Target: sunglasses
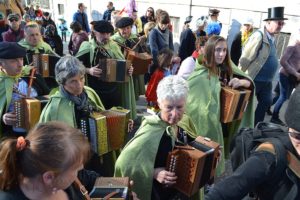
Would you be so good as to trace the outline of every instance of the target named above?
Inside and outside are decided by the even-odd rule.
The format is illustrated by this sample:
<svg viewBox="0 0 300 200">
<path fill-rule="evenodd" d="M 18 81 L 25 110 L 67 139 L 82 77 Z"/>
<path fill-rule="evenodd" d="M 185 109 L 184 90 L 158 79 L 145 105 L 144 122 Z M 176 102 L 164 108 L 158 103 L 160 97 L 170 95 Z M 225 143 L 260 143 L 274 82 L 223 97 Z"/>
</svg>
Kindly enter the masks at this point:
<svg viewBox="0 0 300 200">
<path fill-rule="evenodd" d="M 300 133 L 298 132 L 288 132 L 290 136 L 298 140 L 300 140 Z"/>
<path fill-rule="evenodd" d="M 11 22 L 16 21 L 17 23 L 18 19 L 13 18 L 8 20 Z"/>
</svg>

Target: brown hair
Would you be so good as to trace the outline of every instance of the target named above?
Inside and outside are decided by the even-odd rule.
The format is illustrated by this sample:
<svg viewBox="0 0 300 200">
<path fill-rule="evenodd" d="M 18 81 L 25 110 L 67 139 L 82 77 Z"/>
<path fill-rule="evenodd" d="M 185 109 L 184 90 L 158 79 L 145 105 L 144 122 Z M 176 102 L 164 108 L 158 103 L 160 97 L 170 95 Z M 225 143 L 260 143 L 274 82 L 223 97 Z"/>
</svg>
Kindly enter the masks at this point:
<svg viewBox="0 0 300 200">
<path fill-rule="evenodd" d="M 215 48 L 218 42 L 226 42 L 225 38 L 222 37 L 217 35 L 213 35 L 215 36 L 210 37 L 206 43 L 205 46 L 203 62 L 203 65 L 209 69 L 210 74 L 218 75 L 219 70 L 216 64 L 215 59 Z M 223 62 L 223 66 L 226 67 L 227 76 L 231 77 L 233 72 L 232 73 L 232 69 L 229 55 L 228 48 L 226 51 L 226 56 Z"/>
<path fill-rule="evenodd" d="M 165 11 L 164 10 L 160 11 L 157 15 L 157 22 L 163 24 L 168 24 L 170 23 L 170 19 L 169 14 Z"/>
<path fill-rule="evenodd" d="M 71 127 L 61 122 L 50 122 L 46 123 L 41 123 L 31 130 L 25 139 L 26 145 L 24 149 L 20 150 L 17 149 L 17 139 L 6 139 L 1 142 L 0 149 L 0 190 L 8 190 L 18 185 L 21 176 L 25 177 L 32 178 L 47 171 L 52 171 L 58 175 L 66 170 L 71 168 L 78 163 L 85 162 L 89 157 L 90 146 L 87 138 L 77 129 Z"/>
<path fill-rule="evenodd" d="M 158 65 L 160 69 L 169 68 L 170 68 L 170 64 L 173 56 L 173 51 L 167 48 L 165 48 L 161 50 L 158 55 Z"/>
</svg>

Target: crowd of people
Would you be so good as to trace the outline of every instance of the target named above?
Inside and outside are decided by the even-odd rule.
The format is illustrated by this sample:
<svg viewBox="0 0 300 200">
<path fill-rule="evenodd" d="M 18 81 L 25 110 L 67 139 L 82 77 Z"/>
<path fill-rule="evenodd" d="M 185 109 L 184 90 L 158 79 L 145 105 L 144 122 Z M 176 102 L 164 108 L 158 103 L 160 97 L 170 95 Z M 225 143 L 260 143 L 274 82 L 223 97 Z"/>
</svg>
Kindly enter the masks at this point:
<svg viewBox="0 0 300 200">
<path fill-rule="evenodd" d="M 102 20 L 89 22 L 84 3 L 79 3 L 70 25 L 72 31 L 68 45 L 68 53 L 63 52 L 63 41 L 66 42 L 67 22 L 61 17 L 60 24 L 55 25 L 50 13 L 31 6 L 25 9 L 26 13 L 22 16 L 18 13 L 11 13 L 6 16 L 6 28 L 1 35 L 0 50 L 0 136 L 3 140 L 0 145 L 0 199 L 85 199 L 81 189 L 77 187 L 80 180 L 90 193 L 98 176 L 111 177 L 128 177 L 134 182 L 130 184 L 132 192 L 131 197 L 136 200 L 207 199 L 241 199 L 253 192 L 261 199 L 284 199 L 286 193 L 289 199 L 300 199 L 299 163 L 300 159 L 300 128 L 298 122 L 300 118 L 300 88 L 296 86 L 300 79 L 300 65 L 298 60 L 300 49 L 300 40 L 297 36 L 295 44 L 288 46 L 279 63 L 276 52 L 275 35 L 279 33 L 285 23 L 284 7 L 269 8 L 264 26 L 257 30 L 253 31 L 253 20 L 249 18 L 244 22 L 240 32 L 235 36 L 230 51 L 226 38 L 219 36 L 223 25 L 218 19 L 220 13 L 219 9 L 209 9 L 208 14 L 195 19 L 191 15 L 186 18 L 180 38 L 180 45 L 177 53 L 174 48 L 172 24 L 168 11 L 149 7 L 144 15 L 139 18 L 136 4 L 122 10 L 116 10 L 112 2 L 109 2 Z M 208 183 L 190 197 L 173 187 L 178 179 L 177 174 L 166 169 L 166 164 L 169 153 L 177 146 L 193 142 L 198 136 L 203 136 L 220 144 L 215 176 L 218 181 L 214 184 Z M 102 112 L 113 107 L 122 107 L 129 111 L 130 123 L 139 123 L 136 103 L 142 95 L 145 95 L 149 112 L 141 121 L 140 128 L 124 143 L 122 148 L 99 155 L 90 147 L 91 136 L 86 137 L 82 132 L 82 119 L 89 119 L 94 112 Z M 271 121 L 289 129 L 279 138 L 287 153 L 287 164 L 280 173 L 280 179 L 273 184 L 274 173 L 278 173 L 277 167 L 276 152 L 268 142 L 258 147 L 244 163 L 231 175 L 224 178 L 225 161 L 230 158 L 230 143 L 239 129 L 245 127 L 252 128 L 265 120 L 265 114 L 275 103 Z M 240 119 L 224 123 L 220 118 L 223 113 L 221 92 L 225 86 L 236 90 L 247 89 L 252 93 Z M 31 129 L 17 127 L 18 117 L 15 105 L 19 100 L 37 98 L 46 98 L 46 103 L 42 105 L 39 119 Z M 149 55 L 152 59 L 145 74 L 135 74 L 136 66 L 127 59 L 130 52 Z M 127 81 L 108 81 L 103 78 L 109 70 L 106 66 L 109 60 L 117 60 L 116 79 L 124 76 Z M 272 82 L 279 72 L 279 96 L 273 99 L 272 92 Z M 285 116 L 285 124 L 278 116 L 283 103 L 292 95 Z M 45 75 L 39 65 L 47 63 L 49 74 Z M 45 54 L 49 56 L 47 61 L 35 56 Z M 56 59 L 54 64 L 51 55 Z"/>
</svg>

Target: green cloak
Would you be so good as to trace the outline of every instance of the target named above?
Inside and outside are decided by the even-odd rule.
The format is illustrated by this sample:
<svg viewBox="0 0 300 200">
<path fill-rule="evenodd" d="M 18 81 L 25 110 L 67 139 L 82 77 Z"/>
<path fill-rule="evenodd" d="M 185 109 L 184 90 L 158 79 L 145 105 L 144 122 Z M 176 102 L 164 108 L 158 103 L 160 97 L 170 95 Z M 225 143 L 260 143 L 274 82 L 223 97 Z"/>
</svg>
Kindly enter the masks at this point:
<svg viewBox="0 0 300 200">
<path fill-rule="evenodd" d="M 115 167 L 115 177 L 130 177 L 130 179 L 134 181 L 134 184 L 132 190 L 137 193 L 138 198 L 144 200 L 150 200 L 151 196 L 153 179 L 154 168 L 154 164 L 160 141 L 165 131 L 171 138 L 173 147 L 175 144 L 175 137 L 173 129 L 170 125 L 163 121 L 156 115 L 145 116 L 140 127 L 133 138 L 126 144 L 116 162 Z M 184 115 L 182 120 L 177 125 L 185 130 L 186 130 L 191 137 L 195 138 L 195 128 L 193 124 L 187 115 Z"/>
<path fill-rule="evenodd" d="M 75 116 L 74 103 L 69 100 L 63 96 L 61 94 L 59 90 L 57 90 L 54 95 L 51 96 L 49 101 L 43 110 L 40 117 L 40 122 L 56 121 L 60 121 L 64 122 L 73 127 L 78 128 L 76 122 Z M 103 164 L 103 175 L 108 176 L 112 176 L 114 172 L 113 173 L 114 168 L 114 164 L 116 160 L 116 153 L 113 151 L 103 155 L 100 157 L 101 161 Z M 105 110 L 100 99 L 96 93 L 93 89 L 86 86 L 84 88 L 87 93 L 88 97 L 96 106 L 99 110 Z"/>
<path fill-rule="evenodd" d="M 0 118 L 1 122 L 2 122 L 2 118 L 3 116 L 7 111 L 12 99 L 13 87 L 14 83 L 16 83 L 21 76 L 24 75 L 29 75 L 30 70 L 31 68 L 27 66 L 23 67 L 21 75 L 12 77 L 13 76 L 8 76 L 4 73 L 0 71 Z M 2 123 L 0 123 L 0 138 L 2 137 L 2 133 L 3 134 L 1 125 Z"/>
<path fill-rule="evenodd" d="M 56 55 L 56 54 L 52 49 L 50 46 L 50 45 L 43 41 L 39 42 L 37 46 L 35 47 L 33 47 L 24 39 L 18 42 L 21 46 L 22 46 L 28 50 L 34 51 L 35 53 L 39 53 L 39 50 L 43 49 L 45 54 L 52 54 Z"/>
<path fill-rule="evenodd" d="M 41 114 L 40 118 L 40 122 L 55 121 L 62 121 L 73 127 L 78 128 L 76 124 L 74 105 L 75 104 L 63 96 L 62 95 L 58 89 L 50 98 L 49 102 L 47 104 L 44 108 Z M 84 88 L 87 93 L 89 99 L 94 102 L 98 109 L 101 110 L 105 110 L 100 99 L 94 90 L 86 86 Z"/>
<path fill-rule="evenodd" d="M 138 100 L 140 95 L 144 95 L 145 94 L 145 90 L 144 75 L 133 75 L 133 80 L 135 95 L 136 100 Z M 111 39 L 126 46 L 125 41 L 126 43 L 126 39 L 122 37 L 119 33 L 119 31 L 112 36 L 111 35 Z M 138 41 L 138 37 L 135 34 L 131 34 L 129 38 L 129 40 L 133 41 L 134 43 L 137 39 Z"/>
<path fill-rule="evenodd" d="M 229 134 L 228 138 L 223 138 L 222 128 L 220 120 L 220 99 L 221 85 L 218 77 L 213 75 L 209 75 L 208 69 L 196 62 L 196 67 L 194 71 L 188 79 L 189 89 L 189 94 L 187 100 L 186 112 L 191 118 L 196 128 L 197 134 L 203 136 L 208 137 L 217 142 L 224 147 L 222 154 L 222 159 L 217 168 L 217 175 L 221 175 L 225 169 L 225 157 L 224 151 L 227 155 L 229 151 L 229 143 L 239 127 L 254 127 L 254 103 L 253 98 L 255 93 L 253 90 L 246 110 L 243 116 L 242 120 L 232 122 L 228 124 L 228 130 Z M 239 69 L 233 64 L 232 65 L 234 75 L 236 75 L 240 77 L 244 77 L 251 81 L 251 78 Z"/>
<path fill-rule="evenodd" d="M 121 106 L 131 111 L 130 114 L 131 119 L 136 119 L 137 116 L 136 111 L 136 103 L 134 91 L 133 80 L 131 76 L 128 83 L 118 83 L 117 82 L 118 88 L 121 92 L 121 99 L 122 105 L 115 105 L 117 106 Z M 78 52 L 75 57 L 79 57 L 89 53 L 90 56 L 90 64 L 93 63 L 94 56 L 95 50 L 97 47 L 97 45 L 94 39 L 93 39 L 88 42 L 84 42 L 82 43 Z M 107 51 L 111 58 L 118 59 L 124 59 L 124 57 L 119 47 L 114 41 L 110 40 L 108 43 L 103 46 Z"/>
</svg>

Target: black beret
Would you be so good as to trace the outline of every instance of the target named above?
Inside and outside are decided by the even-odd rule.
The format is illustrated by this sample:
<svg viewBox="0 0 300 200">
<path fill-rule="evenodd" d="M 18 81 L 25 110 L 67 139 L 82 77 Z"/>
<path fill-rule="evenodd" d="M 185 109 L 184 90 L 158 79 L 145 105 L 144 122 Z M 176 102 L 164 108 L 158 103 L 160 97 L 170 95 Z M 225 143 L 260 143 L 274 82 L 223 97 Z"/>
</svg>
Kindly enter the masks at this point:
<svg viewBox="0 0 300 200">
<path fill-rule="evenodd" d="M 14 42 L 0 42 L 0 58 L 3 59 L 8 59 L 23 58 L 26 54 L 26 49 L 19 45 L 18 43 Z"/>
<path fill-rule="evenodd" d="M 300 132 L 300 121 L 299 123 L 300 115 L 300 84 L 295 90 L 290 98 L 285 114 L 285 117 L 286 125 L 290 128 L 294 129 L 298 132 Z"/>
<path fill-rule="evenodd" d="M 123 17 L 116 22 L 116 27 L 119 28 L 124 28 L 128 26 L 132 26 L 134 22 L 132 18 L 128 17 Z"/>
<path fill-rule="evenodd" d="M 99 20 L 101 21 L 94 21 L 90 23 L 92 24 L 95 31 L 102 33 L 113 33 L 114 29 L 110 22 L 103 20 Z"/>
</svg>

